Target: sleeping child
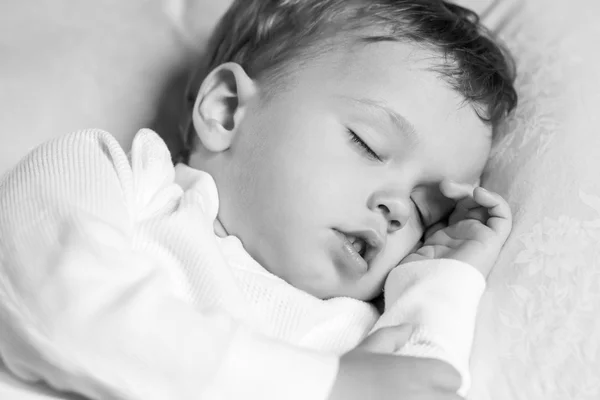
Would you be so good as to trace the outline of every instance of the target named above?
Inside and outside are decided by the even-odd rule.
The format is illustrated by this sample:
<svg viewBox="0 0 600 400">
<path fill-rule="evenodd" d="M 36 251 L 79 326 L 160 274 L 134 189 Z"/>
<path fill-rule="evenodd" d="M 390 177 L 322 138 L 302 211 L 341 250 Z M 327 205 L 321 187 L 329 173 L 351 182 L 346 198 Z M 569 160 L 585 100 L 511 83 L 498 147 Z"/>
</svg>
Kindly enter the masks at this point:
<svg viewBox="0 0 600 400">
<path fill-rule="evenodd" d="M 21 380 L 42 381 L 59 390 L 78 393 L 92 399 L 457 399 L 469 388 L 468 364 L 478 302 L 485 288 L 485 280 L 511 230 L 511 213 L 507 203 L 497 194 L 476 186 L 490 151 L 493 127 L 517 105 L 512 64 L 506 52 L 488 36 L 473 13 L 449 2 L 425 0 L 236 0 L 220 22 L 209 45 L 208 61 L 189 88 L 194 96 L 185 151 L 173 155 L 155 132 L 141 129 L 127 155 L 110 134 L 100 130 L 80 131 L 43 144 L 22 160 L 0 182 L 0 358 Z M 380 313 L 371 301 L 383 293 L 384 305 Z"/>
</svg>

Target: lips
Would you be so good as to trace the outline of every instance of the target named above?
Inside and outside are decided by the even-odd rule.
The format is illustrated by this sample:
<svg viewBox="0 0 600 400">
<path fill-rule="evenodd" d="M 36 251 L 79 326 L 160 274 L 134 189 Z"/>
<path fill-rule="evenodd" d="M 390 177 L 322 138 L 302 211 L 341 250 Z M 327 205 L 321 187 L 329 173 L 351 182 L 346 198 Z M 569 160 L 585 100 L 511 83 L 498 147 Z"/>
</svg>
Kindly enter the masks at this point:
<svg viewBox="0 0 600 400">
<path fill-rule="evenodd" d="M 368 263 L 354 246 L 362 246 L 356 237 L 351 236 L 336 230 L 334 231 L 340 240 L 341 244 L 339 253 L 341 262 L 342 262 L 345 268 L 362 273 L 368 271 Z"/>
<path fill-rule="evenodd" d="M 367 248 L 367 244 L 363 238 L 347 235 L 346 235 L 347 238 L 351 243 L 356 251 L 360 256 L 364 258 Z"/>
</svg>

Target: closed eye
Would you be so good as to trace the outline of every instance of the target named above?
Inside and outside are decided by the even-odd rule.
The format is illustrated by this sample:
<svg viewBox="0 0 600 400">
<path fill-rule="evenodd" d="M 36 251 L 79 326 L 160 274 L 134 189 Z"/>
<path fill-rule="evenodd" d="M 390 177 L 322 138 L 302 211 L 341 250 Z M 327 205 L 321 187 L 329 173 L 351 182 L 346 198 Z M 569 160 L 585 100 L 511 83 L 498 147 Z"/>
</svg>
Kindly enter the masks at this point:
<svg viewBox="0 0 600 400">
<path fill-rule="evenodd" d="M 351 142 L 356 146 L 370 159 L 376 161 L 382 161 L 382 159 L 353 131 L 350 129 L 346 129 L 350 137 Z"/>
</svg>

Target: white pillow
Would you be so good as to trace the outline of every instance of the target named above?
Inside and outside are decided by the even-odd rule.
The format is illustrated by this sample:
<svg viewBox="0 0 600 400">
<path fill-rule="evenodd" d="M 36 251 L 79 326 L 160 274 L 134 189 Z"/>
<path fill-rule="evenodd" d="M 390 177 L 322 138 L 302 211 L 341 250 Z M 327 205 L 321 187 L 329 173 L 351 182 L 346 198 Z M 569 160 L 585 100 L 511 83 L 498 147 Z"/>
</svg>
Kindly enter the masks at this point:
<svg viewBox="0 0 600 400">
<path fill-rule="evenodd" d="M 600 2 L 593 0 L 573 0 L 567 3 L 557 0 L 524 0 L 522 9 L 504 21 L 502 35 L 517 58 L 519 73 L 517 84 L 520 100 L 517 112 L 499 132 L 502 136 L 495 144 L 483 185 L 504 194 L 514 211 L 514 229 L 488 282 L 488 289 L 479 311 L 479 321 L 472 360 L 473 388 L 469 398 L 479 400 L 600 400 L 600 117 L 600 25 L 596 22 L 600 16 Z"/>
<path fill-rule="evenodd" d="M 201 51 L 212 28 L 229 4 L 229 0 L 142 0 L 108 1 L 37 0 L 33 1 L 5 0 L 0 2 L 0 116 L 0 175 L 33 147 L 51 138 L 76 130 L 94 127 L 105 129 L 114 134 L 127 149 L 135 132 L 142 127 L 151 127 L 165 131 L 176 128 L 172 122 L 175 114 L 181 110 L 182 75 L 190 63 Z"/>
</svg>

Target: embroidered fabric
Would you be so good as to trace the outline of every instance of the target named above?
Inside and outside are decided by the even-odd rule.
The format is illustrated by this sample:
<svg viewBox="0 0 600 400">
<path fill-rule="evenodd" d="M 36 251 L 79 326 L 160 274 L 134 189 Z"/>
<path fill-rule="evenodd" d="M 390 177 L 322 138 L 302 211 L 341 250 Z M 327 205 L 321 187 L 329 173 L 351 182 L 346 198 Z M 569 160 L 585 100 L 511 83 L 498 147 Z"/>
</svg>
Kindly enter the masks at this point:
<svg viewBox="0 0 600 400">
<path fill-rule="evenodd" d="M 473 383 L 470 399 L 487 400 L 525 399 L 530 400 L 588 400 L 600 398 L 600 281 L 600 146 L 598 107 L 600 103 L 600 27 L 596 21 L 600 15 L 600 3 L 592 0 L 574 0 L 566 4 L 562 1 L 525 0 L 519 12 L 504 20 L 501 35 L 516 57 L 519 76 L 516 84 L 520 97 L 520 103 L 514 115 L 501 128 L 482 184 L 505 195 L 515 214 L 513 231 L 489 280 L 489 288 L 481 304 L 472 361 Z"/>
</svg>

